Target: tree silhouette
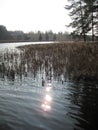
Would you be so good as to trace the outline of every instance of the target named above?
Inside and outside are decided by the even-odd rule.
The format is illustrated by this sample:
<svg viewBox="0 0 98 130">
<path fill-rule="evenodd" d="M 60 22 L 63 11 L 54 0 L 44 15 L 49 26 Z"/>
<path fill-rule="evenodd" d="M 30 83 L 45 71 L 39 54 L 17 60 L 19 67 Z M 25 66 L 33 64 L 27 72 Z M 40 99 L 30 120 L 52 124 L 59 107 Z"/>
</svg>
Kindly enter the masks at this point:
<svg viewBox="0 0 98 130">
<path fill-rule="evenodd" d="M 49 41 L 49 36 L 47 32 L 45 34 L 45 40 L 48 41 Z"/>
<path fill-rule="evenodd" d="M 42 36 L 40 32 L 39 37 L 39 41 L 42 41 Z"/>
<path fill-rule="evenodd" d="M 56 34 L 54 34 L 53 37 L 53 41 L 57 40 L 56 39 Z"/>
<path fill-rule="evenodd" d="M 96 24 L 98 23 L 98 19 L 94 13 L 96 13 L 96 9 L 98 5 L 95 5 L 95 1 L 97 0 L 73 0 L 75 1 L 71 0 L 69 0 L 67 1 L 71 4 L 65 6 L 65 9 L 69 10 L 70 12 L 69 16 L 70 15 L 72 19 L 72 22 L 68 25 L 75 29 L 74 34 L 79 35 L 82 37 L 83 37 L 84 41 L 86 41 L 86 34 L 90 31 L 92 31 L 92 41 L 94 41 L 94 36 L 95 32 L 94 32 L 95 30 L 94 29 Z"/>
</svg>

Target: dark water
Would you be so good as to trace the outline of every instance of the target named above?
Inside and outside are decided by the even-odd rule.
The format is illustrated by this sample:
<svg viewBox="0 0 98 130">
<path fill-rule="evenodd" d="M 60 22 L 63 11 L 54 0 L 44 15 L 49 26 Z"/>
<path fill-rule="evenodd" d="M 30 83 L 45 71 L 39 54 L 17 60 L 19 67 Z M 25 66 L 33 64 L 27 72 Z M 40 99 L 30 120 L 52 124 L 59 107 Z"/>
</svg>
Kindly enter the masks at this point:
<svg viewBox="0 0 98 130">
<path fill-rule="evenodd" d="M 42 52 L 39 56 L 37 51 L 28 56 L 27 53 L 16 49 L 5 49 L 0 52 L 0 130 L 98 130 L 98 123 L 97 119 L 98 115 L 98 84 L 90 82 L 71 82 L 65 74 L 65 67 L 60 67 L 57 62 L 54 66 L 52 60 L 46 55 L 44 60 Z"/>
</svg>

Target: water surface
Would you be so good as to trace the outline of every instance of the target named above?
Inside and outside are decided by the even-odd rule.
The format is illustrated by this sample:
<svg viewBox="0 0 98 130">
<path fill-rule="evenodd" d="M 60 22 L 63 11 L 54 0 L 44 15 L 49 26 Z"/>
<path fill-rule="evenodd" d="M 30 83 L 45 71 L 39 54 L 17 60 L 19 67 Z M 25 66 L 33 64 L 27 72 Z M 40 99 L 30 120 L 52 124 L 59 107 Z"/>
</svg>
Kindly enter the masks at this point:
<svg viewBox="0 0 98 130">
<path fill-rule="evenodd" d="M 59 64 L 60 58 L 57 62 L 53 62 L 51 57 L 45 54 L 44 52 L 39 54 L 38 49 L 31 53 L 29 53 L 29 58 L 25 51 L 18 49 L 12 48 L 12 46 L 8 46 L 11 48 L 1 51 L 0 52 L 0 130 L 32 130 L 30 129 L 39 130 L 97 130 L 98 128 L 97 120 L 98 114 L 98 87 L 97 83 L 87 82 L 76 82 L 68 80 L 66 70 L 66 64 L 62 62 L 62 68 L 60 62 Z"/>
</svg>

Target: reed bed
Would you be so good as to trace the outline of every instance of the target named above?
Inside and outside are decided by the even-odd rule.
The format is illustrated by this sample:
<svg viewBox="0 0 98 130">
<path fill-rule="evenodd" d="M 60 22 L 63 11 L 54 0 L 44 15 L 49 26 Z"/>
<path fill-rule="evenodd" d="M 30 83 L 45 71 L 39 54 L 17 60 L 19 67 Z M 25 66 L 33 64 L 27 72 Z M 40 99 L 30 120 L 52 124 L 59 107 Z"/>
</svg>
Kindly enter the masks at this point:
<svg viewBox="0 0 98 130">
<path fill-rule="evenodd" d="M 68 43 L 60 42 L 58 43 L 48 44 L 30 45 L 22 47 L 20 47 L 25 53 L 24 52 L 24 57 L 28 59 L 28 62 L 33 58 L 32 62 L 36 62 L 35 64 L 36 68 L 39 63 L 40 65 L 40 66 L 44 63 L 46 67 L 47 68 L 51 70 L 52 67 L 53 75 L 58 77 L 62 75 L 63 74 L 64 79 L 74 80 L 81 81 L 79 80 L 84 80 L 89 81 L 87 80 L 97 81 L 98 79 L 98 45 L 97 43 L 93 43 L 87 42 L 89 43 L 75 42 L 70 42 Z"/>
<path fill-rule="evenodd" d="M 1 52 L 0 57 L 0 77 L 4 78 L 6 77 L 9 79 L 15 80 L 15 77 L 18 76 L 21 80 L 23 76 L 28 76 L 29 72 L 31 74 L 32 72 L 32 78 L 36 78 L 36 76 L 39 72 L 41 77 L 45 79 L 46 78 L 50 80 L 52 79 L 55 80 L 61 80 L 62 82 L 67 80 L 68 81 L 79 81 L 83 80 L 88 81 L 98 81 L 98 44 L 96 43 L 92 43 L 72 42 L 60 42 L 58 43 L 45 44 L 41 44 L 22 46 L 18 47 L 19 52 L 13 51 L 11 52 L 7 51 L 2 54 Z M 42 76 L 45 75 L 44 77 Z"/>
</svg>

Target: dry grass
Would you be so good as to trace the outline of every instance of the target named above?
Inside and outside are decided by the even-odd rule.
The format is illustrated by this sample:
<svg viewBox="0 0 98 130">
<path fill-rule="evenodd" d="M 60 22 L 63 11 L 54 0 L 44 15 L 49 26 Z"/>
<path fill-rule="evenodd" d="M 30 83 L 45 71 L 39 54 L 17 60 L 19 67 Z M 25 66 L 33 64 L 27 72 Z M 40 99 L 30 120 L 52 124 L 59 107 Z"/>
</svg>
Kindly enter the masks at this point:
<svg viewBox="0 0 98 130">
<path fill-rule="evenodd" d="M 97 81 L 98 79 L 98 44 L 96 43 L 83 43 L 73 42 L 75 43 L 70 42 L 68 43 L 60 42 L 60 43 L 32 45 L 25 46 L 19 47 L 22 51 L 23 50 L 20 54 L 15 52 L 11 53 L 7 52 L 6 51 L 4 55 L 1 54 L 0 57 L 0 73 L 1 77 L 5 77 L 6 76 L 10 77 L 14 79 L 16 74 L 17 75 L 19 75 L 21 79 L 22 77 L 22 75 L 27 75 L 28 71 L 32 73 L 35 78 L 38 71 L 39 71 L 39 69 L 42 74 L 44 69 L 45 73 L 45 75 L 50 78 L 52 77 L 55 79 L 61 79 L 62 75 L 65 81 L 67 79 L 77 81 L 84 80 L 88 81 L 92 80 L 93 81 Z"/>
<path fill-rule="evenodd" d="M 33 60 L 32 62 L 36 62 L 36 67 L 38 64 L 42 65 L 44 61 L 45 63 L 45 65 L 47 65 L 49 69 L 49 65 L 52 64 L 52 68 L 53 68 L 54 75 L 59 76 L 63 74 L 65 78 L 67 77 L 72 80 L 98 80 L 98 44 L 96 43 L 77 43 L 79 42 L 73 43 L 67 43 L 61 42 L 63 43 L 46 44 L 32 45 L 21 47 L 20 48 L 24 50 L 25 50 L 24 57 L 28 59 L 28 63 L 30 60 L 32 56 Z M 37 60 L 35 60 L 35 55 L 37 55 Z"/>
</svg>

